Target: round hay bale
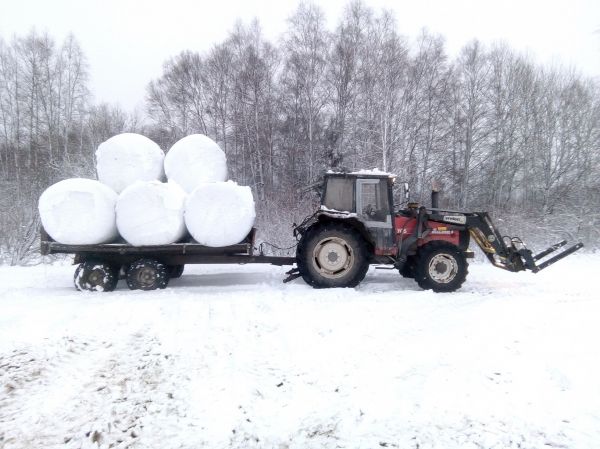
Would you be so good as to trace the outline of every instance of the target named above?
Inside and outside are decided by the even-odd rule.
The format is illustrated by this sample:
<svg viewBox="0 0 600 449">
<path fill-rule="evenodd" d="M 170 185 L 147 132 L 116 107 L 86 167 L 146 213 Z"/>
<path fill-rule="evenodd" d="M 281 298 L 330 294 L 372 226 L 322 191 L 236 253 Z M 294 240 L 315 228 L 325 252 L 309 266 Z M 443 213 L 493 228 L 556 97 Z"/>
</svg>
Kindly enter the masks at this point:
<svg viewBox="0 0 600 449">
<path fill-rule="evenodd" d="M 164 167 L 167 178 L 179 184 L 188 194 L 201 184 L 215 182 L 224 182 L 227 178 L 227 167 L 225 154 L 215 142 L 207 136 L 199 134 L 194 134 L 181 139 L 172 146 L 165 157 Z"/>
<path fill-rule="evenodd" d="M 209 183 L 198 186 L 188 197 L 186 201 L 184 218 L 188 230 L 194 239 L 200 244 L 212 247 L 221 247 L 236 244 L 242 241 L 252 229 L 256 217 L 255 206 L 251 189 L 247 187 L 239 186 L 231 181 L 218 183 Z"/>
<path fill-rule="evenodd" d="M 40 197 L 38 205 L 41 220 L 45 230 L 55 241 L 65 244 L 99 244 L 111 242 L 118 237 L 115 218 L 115 207 L 117 195 L 113 190 L 98 181 L 78 178 L 73 178 L 58 182 L 45 190 Z"/>
<path fill-rule="evenodd" d="M 177 185 L 173 183 L 162 183 L 158 181 L 150 181 L 148 182 L 138 182 L 124 189 L 118 197 L 116 205 L 116 221 L 118 230 L 121 236 L 129 243 L 136 246 L 153 245 L 163 245 L 176 242 L 182 238 L 186 232 L 184 217 L 185 192 Z"/>
<path fill-rule="evenodd" d="M 99 145 L 96 154 L 96 167 L 99 180 L 118 193 L 122 192 L 126 187 L 138 181 L 162 180 L 164 176 L 163 165 L 164 153 L 158 145 L 150 139 L 142 135 L 131 133 L 123 133 L 112 137 Z"/>
</svg>

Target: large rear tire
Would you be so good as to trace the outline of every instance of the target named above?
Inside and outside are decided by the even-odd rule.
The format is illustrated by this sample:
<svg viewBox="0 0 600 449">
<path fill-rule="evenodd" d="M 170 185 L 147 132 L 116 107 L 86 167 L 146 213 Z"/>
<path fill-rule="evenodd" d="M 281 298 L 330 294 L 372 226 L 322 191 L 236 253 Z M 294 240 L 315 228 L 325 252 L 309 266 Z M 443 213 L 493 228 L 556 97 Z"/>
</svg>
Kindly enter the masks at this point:
<svg viewBox="0 0 600 449">
<path fill-rule="evenodd" d="M 109 292 L 115 290 L 118 282 L 118 268 L 110 264 L 97 260 L 88 260 L 78 265 L 74 274 L 74 284 L 77 290 L 82 291 L 98 291 Z"/>
<path fill-rule="evenodd" d="M 297 261 L 299 271 L 306 283 L 316 288 L 349 287 L 355 287 L 364 279 L 369 266 L 369 254 L 367 245 L 361 235 L 350 227 L 337 223 L 317 224 L 307 230 L 302 237 L 297 250 Z"/>
<path fill-rule="evenodd" d="M 419 286 L 424 289 L 431 289 L 436 292 L 451 292 L 459 289 L 466 279 L 468 272 L 468 266 L 466 258 L 463 252 L 456 246 L 446 242 L 431 242 L 420 248 L 416 258 L 415 271 L 415 279 Z"/>
</svg>

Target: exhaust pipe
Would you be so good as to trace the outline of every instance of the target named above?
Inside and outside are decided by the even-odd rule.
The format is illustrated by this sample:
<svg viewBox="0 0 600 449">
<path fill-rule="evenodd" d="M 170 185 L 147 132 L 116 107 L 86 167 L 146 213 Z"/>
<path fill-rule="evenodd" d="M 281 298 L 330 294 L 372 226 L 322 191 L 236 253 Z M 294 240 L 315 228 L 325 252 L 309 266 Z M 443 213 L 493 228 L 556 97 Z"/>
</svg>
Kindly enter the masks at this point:
<svg viewBox="0 0 600 449">
<path fill-rule="evenodd" d="M 433 179 L 431 183 L 431 208 L 434 209 L 439 209 L 439 193 L 441 189 L 440 184 L 437 179 Z"/>
<path fill-rule="evenodd" d="M 431 195 L 431 208 L 434 209 L 439 209 L 439 191 L 437 190 L 432 190 Z"/>
</svg>

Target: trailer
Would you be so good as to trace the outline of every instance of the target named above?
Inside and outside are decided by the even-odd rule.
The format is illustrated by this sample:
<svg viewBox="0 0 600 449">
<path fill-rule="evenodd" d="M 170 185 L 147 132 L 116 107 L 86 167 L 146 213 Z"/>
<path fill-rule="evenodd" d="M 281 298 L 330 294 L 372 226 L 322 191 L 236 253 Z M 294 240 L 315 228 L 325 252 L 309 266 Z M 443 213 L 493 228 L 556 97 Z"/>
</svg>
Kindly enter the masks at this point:
<svg viewBox="0 0 600 449">
<path fill-rule="evenodd" d="M 125 278 L 129 289 L 153 290 L 166 288 L 170 279 L 180 277 L 186 264 L 269 264 L 279 266 L 293 265 L 296 261 L 296 257 L 270 256 L 255 252 L 256 228 L 253 228 L 243 241 L 231 246 L 215 248 L 202 245 L 190 240 L 166 245 L 134 246 L 123 242 L 89 245 L 78 245 L 62 244 L 54 241 L 42 227 L 40 234 L 40 250 L 42 255 L 61 254 L 74 255 L 74 262 L 77 266 L 74 275 L 74 284 L 78 290 L 101 291 L 107 292 L 115 289 L 119 278 Z"/>
</svg>

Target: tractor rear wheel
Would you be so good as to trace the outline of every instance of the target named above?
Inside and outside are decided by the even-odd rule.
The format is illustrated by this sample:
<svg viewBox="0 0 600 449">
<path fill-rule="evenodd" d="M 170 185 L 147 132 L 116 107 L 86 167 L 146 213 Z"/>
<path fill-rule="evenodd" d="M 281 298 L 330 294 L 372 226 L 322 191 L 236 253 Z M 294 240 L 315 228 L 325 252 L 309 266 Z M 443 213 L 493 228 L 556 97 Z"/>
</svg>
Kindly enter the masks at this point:
<svg viewBox="0 0 600 449">
<path fill-rule="evenodd" d="M 349 227 L 338 223 L 327 224 L 314 226 L 305 232 L 298 246 L 297 253 L 298 269 L 305 282 L 315 288 L 354 287 L 364 279 L 369 266 L 369 253 L 366 243 L 360 234 Z"/>
<path fill-rule="evenodd" d="M 420 248 L 416 258 L 415 271 L 415 279 L 419 286 L 424 289 L 431 289 L 436 292 L 451 292 L 459 289 L 465 280 L 468 273 L 468 266 L 465 255 L 457 246 L 444 242 L 431 242 Z"/>
<path fill-rule="evenodd" d="M 169 271 L 167 265 L 155 259 L 139 259 L 131 264 L 127 270 L 127 274 L 126 279 L 128 287 L 132 290 L 140 289 L 143 290 L 148 290 L 163 289 L 167 287 L 169 280 Z"/>
<path fill-rule="evenodd" d="M 109 292 L 115 290 L 118 282 L 118 268 L 110 264 L 97 260 L 88 260 L 79 264 L 74 273 L 74 283 L 77 290 L 84 291 L 98 291 Z"/>
</svg>

